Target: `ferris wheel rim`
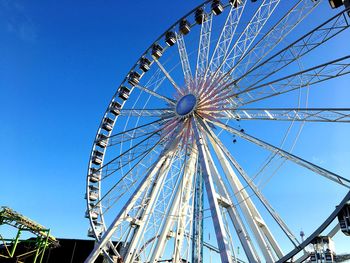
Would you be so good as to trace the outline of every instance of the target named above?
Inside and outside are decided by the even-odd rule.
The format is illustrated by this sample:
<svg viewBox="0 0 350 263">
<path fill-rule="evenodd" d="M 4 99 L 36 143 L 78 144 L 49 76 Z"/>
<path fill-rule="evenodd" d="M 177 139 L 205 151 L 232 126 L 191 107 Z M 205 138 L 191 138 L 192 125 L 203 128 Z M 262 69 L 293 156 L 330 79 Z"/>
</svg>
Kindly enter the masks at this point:
<svg viewBox="0 0 350 263">
<path fill-rule="evenodd" d="M 194 14 L 197 9 L 202 7 L 211 2 L 211 0 L 208 0 L 194 9 L 175 23 L 167 30 L 154 42 L 152 44 L 142 55 L 135 65 L 131 69 L 127 75 L 127 76 L 123 81 L 120 86 L 121 88 L 128 80 L 128 78 L 132 72 L 133 73 L 135 69 L 139 64 L 140 60 L 146 56 L 150 51 L 155 44 L 158 44 L 161 39 L 165 37 L 166 33 L 173 29 L 177 25 L 185 18 L 189 17 L 189 16 Z M 88 171 L 87 184 L 87 193 L 89 193 L 91 183 L 89 179 L 90 172 L 91 166 L 92 168 L 91 161 L 94 152 L 96 148 L 96 141 L 98 140 L 98 136 L 101 132 L 101 128 L 103 124 L 103 120 L 108 117 L 111 109 L 111 105 L 116 102 L 115 98 L 119 95 L 120 89 L 119 87 L 117 92 L 113 96 L 101 122 L 98 130 L 95 137 L 95 141 L 90 155 L 90 159 Z M 93 220 L 90 212 L 89 214 L 89 219 L 92 226 L 93 224 Z M 103 217 L 101 217 L 102 223 L 106 231 L 106 225 L 105 225 Z M 125 100 L 121 105 L 120 110 L 123 110 Z M 130 96 L 133 90 L 136 85 L 130 89 Z M 99 240 L 98 234 L 94 231 L 95 236 Z M 87 203 L 89 211 L 90 211 L 89 201 L 88 199 Z M 229 2 L 224 8 L 230 6 Z M 101 191 L 100 182 L 99 183 L 99 191 Z M 118 115 L 114 121 L 114 125 L 118 117 Z M 165 46 L 164 50 L 169 47 Z M 154 61 L 159 62 L 156 58 Z M 99 192 L 99 197 L 102 194 Z M 101 215 L 103 210 L 100 210 Z M 191 25 L 192 28 L 195 25 Z M 103 165 L 103 158 L 102 163 Z M 172 101 L 167 101 L 170 102 Z"/>
</svg>

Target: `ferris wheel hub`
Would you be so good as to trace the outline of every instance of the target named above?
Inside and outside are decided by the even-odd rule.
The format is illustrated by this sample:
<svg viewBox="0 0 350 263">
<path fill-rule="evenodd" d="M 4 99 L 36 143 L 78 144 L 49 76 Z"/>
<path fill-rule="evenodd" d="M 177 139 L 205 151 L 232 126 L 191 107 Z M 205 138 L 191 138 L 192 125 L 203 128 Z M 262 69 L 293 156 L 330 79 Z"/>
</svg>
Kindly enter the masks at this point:
<svg viewBox="0 0 350 263">
<path fill-rule="evenodd" d="M 178 115 L 182 117 L 185 117 L 190 114 L 194 111 L 197 105 L 197 99 L 195 95 L 191 94 L 188 94 L 179 99 L 176 105 L 175 110 Z"/>
</svg>

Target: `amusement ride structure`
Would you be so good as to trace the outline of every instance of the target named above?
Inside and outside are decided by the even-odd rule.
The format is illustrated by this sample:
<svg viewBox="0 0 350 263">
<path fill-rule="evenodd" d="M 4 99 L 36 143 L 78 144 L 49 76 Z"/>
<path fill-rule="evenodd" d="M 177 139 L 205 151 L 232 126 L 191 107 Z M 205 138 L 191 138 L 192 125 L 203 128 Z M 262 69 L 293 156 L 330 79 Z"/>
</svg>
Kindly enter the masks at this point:
<svg viewBox="0 0 350 263">
<path fill-rule="evenodd" d="M 327 51 L 334 47 L 334 41 L 348 33 L 350 24 L 349 0 L 258 0 L 213 0 L 206 1 L 172 25 L 145 51 L 129 72 L 111 100 L 99 126 L 90 156 L 86 191 L 87 209 L 86 216 L 92 225 L 87 234 L 96 239 L 96 246 L 85 262 L 93 262 L 101 255 L 109 262 L 300 262 L 335 262 L 335 253 L 332 238 L 336 233 L 350 235 L 350 177 L 339 175 L 292 152 L 304 125 L 323 127 L 347 125 L 350 121 L 350 108 L 322 107 L 308 107 L 309 91 L 322 87 L 331 88 L 336 93 L 336 87 L 327 85 L 339 77 L 349 84 L 350 60 L 348 41 L 334 53 Z M 314 228 L 301 241 L 295 236 L 296 226 L 290 226 L 289 216 L 304 222 L 314 213 L 311 207 L 301 215 L 294 194 L 285 194 L 304 184 L 295 184 L 300 178 L 312 177 L 317 187 L 338 187 L 344 198 L 326 206 L 328 215 L 311 222 Z M 269 201 L 269 189 L 280 190 L 274 197 L 277 207 Z M 312 189 L 302 203 L 312 199 Z"/>
<path fill-rule="evenodd" d="M 50 233 L 51 230 L 39 224 L 8 207 L 1 207 L 0 212 L 0 225 L 7 225 L 17 229 L 16 237 L 12 239 L 5 238 L 0 234 L 0 262 L 16 262 L 20 263 L 25 262 L 39 263 L 43 262 L 45 251 L 49 248 L 55 248 L 59 246 L 59 242 Z M 21 235 L 26 232 L 35 236 L 30 239 L 21 239 Z M 21 249 L 17 248 L 21 245 Z"/>
</svg>

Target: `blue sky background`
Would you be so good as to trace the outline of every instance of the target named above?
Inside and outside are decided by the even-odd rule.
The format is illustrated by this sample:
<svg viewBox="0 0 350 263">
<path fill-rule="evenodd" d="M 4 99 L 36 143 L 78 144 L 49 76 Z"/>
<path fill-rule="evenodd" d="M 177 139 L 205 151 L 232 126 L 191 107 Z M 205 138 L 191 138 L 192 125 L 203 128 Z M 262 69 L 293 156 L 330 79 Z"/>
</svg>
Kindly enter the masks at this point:
<svg viewBox="0 0 350 263">
<path fill-rule="evenodd" d="M 54 235 L 60 237 L 85 238 L 89 223 L 84 219 L 85 205 L 85 181 L 88 158 L 95 133 L 108 102 L 125 75 L 144 50 L 170 25 L 181 16 L 202 2 L 198 0 L 186 1 L 40 1 L 20 1 L 0 0 L 0 142 L 2 147 L 0 181 L 0 205 L 9 206 L 46 226 L 50 227 Z M 317 133 L 319 141 L 326 140 L 339 153 L 327 167 L 348 177 L 349 146 L 347 133 L 338 124 L 336 128 L 328 127 L 324 133 Z M 312 161 L 321 163 L 328 158 L 327 150 L 320 145 L 315 150 L 320 155 L 311 155 L 310 150 L 315 145 L 300 144 L 296 151 L 316 159 Z M 339 93 L 348 96 L 336 95 L 335 101 L 338 106 L 347 107 L 349 99 L 348 85 L 349 77 L 341 82 Z M 318 126 L 304 129 L 306 139 L 323 127 Z M 319 96 L 314 93 L 314 106 L 320 106 L 328 91 Z M 342 194 L 335 193 L 331 190 L 328 194 L 341 198 Z M 344 42 L 335 42 L 335 47 L 342 47 Z M 322 12 L 328 12 L 329 8 L 322 8 Z M 271 198 L 279 198 L 272 194 Z M 301 220 L 297 216 L 293 220 Z M 333 100 L 328 100 L 330 106 Z"/>
</svg>

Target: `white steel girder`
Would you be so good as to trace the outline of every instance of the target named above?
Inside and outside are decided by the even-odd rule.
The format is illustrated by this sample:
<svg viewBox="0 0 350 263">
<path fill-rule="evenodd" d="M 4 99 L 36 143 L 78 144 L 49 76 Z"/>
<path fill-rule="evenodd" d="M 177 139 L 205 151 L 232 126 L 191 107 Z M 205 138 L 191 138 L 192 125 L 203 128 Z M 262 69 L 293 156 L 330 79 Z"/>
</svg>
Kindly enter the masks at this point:
<svg viewBox="0 0 350 263">
<path fill-rule="evenodd" d="M 271 247 L 279 258 L 282 258 L 283 254 L 275 239 L 271 233 L 263 219 L 253 203 L 245 189 L 235 173 L 229 162 L 226 158 L 222 150 L 218 146 L 216 142 L 211 138 L 209 137 L 210 141 L 217 156 L 225 174 L 233 190 L 241 208 L 245 218 L 254 234 L 254 236 L 259 245 L 260 249 L 265 257 L 266 262 L 274 262 L 275 258 L 272 250 Z M 266 242 L 266 238 L 271 243 Z"/>
<path fill-rule="evenodd" d="M 185 169 L 185 171 L 180 183 L 178 185 L 177 189 L 176 194 L 173 200 L 167 216 L 163 225 L 161 232 L 158 237 L 156 245 L 149 262 L 156 262 L 163 255 L 167 240 L 170 234 L 170 232 L 178 214 L 179 207 L 181 198 L 181 193 L 183 193 L 179 188 L 187 184 L 188 181 L 193 174 L 189 173 L 191 171 L 193 163 L 197 160 L 198 154 L 196 151 L 192 151 L 189 160 L 188 164 Z"/>
<path fill-rule="evenodd" d="M 222 151 L 237 170 L 242 177 L 262 203 L 277 223 L 288 237 L 295 246 L 299 245 L 299 242 L 285 223 L 275 210 L 274 210 L 270 204 L 258 188 L 249 177 L 243 169 L 239 164 L 232 156 L 228 150 L 211 130 L 205 121 L 204 120 L 203 125 L 205 127 L 210 136 L 210 140 L 214 142 Z"/>
<path fill-rule="evenodd" d="M 93 263 L 101 253 L 102 253 L 113 234 L 122 222 L 129 219 L 128 213 L 133 207 L 136 202 L 149 185 L 154 177 L 158 172 L 164 164 L 167 159 L 174 151 L 175 144 L 176 138 L 171 145 L 165 149 L 163 153 L 155 163 L 152 168 L 147 174 L 140 184 L 134 192 L 134 193 L 127 202 L 116 217 L 112 223 L 108 228 L 101 238 L 95 245 L 93 250 L 84 262 L 85 263 Z"/>
<path fill-rule="evenodd" d="M 199 132 L 198 128 L 195 124 L 195 120 L 192 120 L 194 129 L 194 132 L 199 153 L 199 163 L 202 169 L 204 182 L 205 184 L 208 198 L 214 225 L 217 240 L 220 252 L 221 261 L 225 263 L 233 263 L 232 257 L 230 252 L 229 245 L 227 242 L 227 237 L 222 217 L 217 197 L 217 195 L 209 166 L 208 160 L 205 156 L 205 145 L 202 136 Z"/>
<path fill-rule="evenodd" d="M 164 184 L 165 178 L 172 164 L 173 158 L 167 158 L 164 164 L 160 169 L 158 177 L 154 181 L 152 187 L 151 192 L 148 197 L 149 198 L 147 204 L 146 208 L 143 212 L 141 216 L 138 220 L 138 225 L 135 230 L 135 232 L 128 248 L 128 252 L 125 256 L 124 263 L 132 263 L 137 255 L 137 247 L 147 224 L 147 218 L 152 214 L 155 207 L 155 203 L 158 198 L 160 191 Z"/>
<path fill-rule="evenodd" d="M 185 181 L 184 179 L 185 184 L 183 184 L 183 189 L 180 190 L 180 200 L 178 210 L 176 214 L 178 217 L 178 221 L 176 233 L 175 237 L 174 248 L 173 258 L 174 262 L 180 262 L 182 249 L 185 235 L 186 227 L 186 222 L 188 215 L 189 204 L 192 190 L 193 190 L 193 181 L 196 171 L 196 164 L 198 153 L 195 146 L 192 151 L 188 165 L 185 170 L 185 175 L 184 173 Z"/>
<path fill-rule="evenodd" d="M 231 220 L 235 228 L 244 250 L 245 250 L 249 262 L 260 262 L 259 257 L 251 241 L 251 239 L 246 229 L 240 216 L 232 202 L 228 192 L 222 178 L 221 178 L 209 151 L 208 145 L 205 142 L 205 155 L 208 160 L 209 168 L 213 177 L 213 179 L 220 193 L 217 193 L 217 197 L 220 202 L 219 203 L 222 207 L 226 208 L 229 214 Z"/>
</svg>

